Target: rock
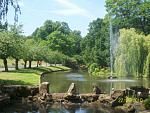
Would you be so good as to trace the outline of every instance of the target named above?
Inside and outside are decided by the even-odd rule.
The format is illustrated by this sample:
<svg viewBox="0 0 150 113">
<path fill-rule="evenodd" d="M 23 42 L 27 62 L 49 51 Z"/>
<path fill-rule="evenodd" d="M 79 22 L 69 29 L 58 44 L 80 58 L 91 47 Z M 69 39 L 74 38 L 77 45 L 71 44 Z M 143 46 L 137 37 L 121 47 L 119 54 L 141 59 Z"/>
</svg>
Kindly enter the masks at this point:
<svg viewBox="0 0 150 113">
<path fill-rule="evenodd" d="M 144 99 L 148 98 L 149 94 L 149 89 L 142 86 L 134 86 L 129 88 L 132 90 L 134 90 L 135 94 L 136 95 L 132 95 L 138 98 L 140 98 Z"/>
<path fill-rule="evenodd" d="M 119 106 L 115 107 L 115 113 L 129 113 L 128 108 L 124 106 Z"/>
<path fill-rule="evenodd" d="M 75 103 L 82 103 L 82 101 L 80 97 L 81 96 L 73 95 L 67 95 L 63 97 L 65 98 L 64 99 L 68 101 L 68 102 Z"/>
<path fill-rule="evenodd" d="M 35 86 L 37 87 L 33 87 L 29 86 L 27 87 L 30 92 L 30 95 L 33 96 L 34 96 L 39 93 L 39 87 Z"/>
<path fill-rule="evenodd" d="M 53 93 L 52 95 L 53 99 L 64 99 L 64 96 L 67 94 L 63 93 Z"/>
<path fill-rule="evenodd" d="M 71 86 L 70 84 L 69 88 L 67 92 L 67 95 L 76 95 L 76 87 L 75 83 L 71 83 Z"/>
<path fill-rule="evenodd" d="M 10 97 L 7 95 L 3 95 L 5 94 L 1 95 L 0 96 L 0 108 L 5 107 L 5 106 L 10 104 Z"/>
<path fill-rule="evenodd" d="M 136 102 L 133 104 L 132 105 L 136 111 L 141 112 L 139 111 L 144 111 L 145 109 L 144 104 L 139 102 Z"/>
<path fill-rule="evenodd" d="M 94 94 L 101 94 L 101 91 L 99 87 L 95 85 L 93 85 L 93 90 Z"/>
<path fill-rule="evenodd" d="M 116 99 L 111 102 L 111 105 L 112 107 L 121 106 L 126 103 L 126 99 L 125 96 L 118 96 Z"/>
<path fill-rule="evenodd" d="M 125 91 L 124 91 L 126 96 L 131 97 L 135 96 L 135 91 L 129 88 L 126 88 Z"/>
<path fill-rule="evenodd" d="M 126 103 L 126 96 L 125 91 L 120 90 L 116 90 L 112 92 L 111 97 L 113 100 L 111 103 L 111 105 L 112 107 L 121 106 Z"/>
<path fill-rule="evenodd" d="M 40 84 L 39 89 L 39 94 L 41 95 L 49 93 L 49 84 L 50 86 L 49 82 L 44 82 Z"/>
<path fill-rule="evenodd" d="M 111 97 L 113 99 L 115 99 L 119 97 L 120 96 L 125 96 L 125 95 L 124 91 L 120 90 L 116 90 L 112 92 Z"/>
<path fill-rule="evenodd" d="M 93 94 L 95 95 L 91 94 L 80 94 L 80 98 L 82 101 L 83 102 L 89 102 L 89 103 L 97 101 L 99 97 L 99 95 Z"/>
<path fill-rule="evenodd" d="M 52 102 L 53 101 L 52 96 L 51 94 L 47 94 L 46 97 L 46 102 Z"/>
<path fill-rule="evenodd" d="M 138 112 L 139 113 L 150 113 L 150 111 L 146 110 Z"/>
<path fill-rule="evenodd" d="M 3 93 L 5 93 L 9 95 L 10 97 L 15 99 L 19 97 L 28 97 L 30 95 L 34 96 L 35 95 L 39 92 L 38 87 L 34 87 L 23 85 L 5 85 L 1 87 L 2 94 Z"/>
<path fill-rule="evenodd" d="M 107 104 L 111 104 L 109 103 L 113 100 L 112 99 L 108 94 L 100 94 L 99 98 L 97 99 L 101 102 L 99 103 Z"/>
</svg>

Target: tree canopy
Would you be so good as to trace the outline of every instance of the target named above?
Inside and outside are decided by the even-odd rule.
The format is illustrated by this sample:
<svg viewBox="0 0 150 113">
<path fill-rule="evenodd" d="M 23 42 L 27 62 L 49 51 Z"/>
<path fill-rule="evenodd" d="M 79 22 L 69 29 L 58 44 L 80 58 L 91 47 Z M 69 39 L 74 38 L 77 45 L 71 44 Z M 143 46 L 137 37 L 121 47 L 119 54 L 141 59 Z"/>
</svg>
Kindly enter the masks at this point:
<svg viewBox="0 0 150 113">
<path fill-rule="evenodd" d="M 144 32 L 145 34 L 149 34 L 150 32 L 150 1 L 148 0 L 106 0 L 106 6 L 107 12 L 108 12 L 110 17 L 111 17 L 113 21 L 113 25 L 119 28 L 135 28 L 139 30 L 140 32 Z"/>
<path fill-rule="evenodd" d="M 95 20 L 89 24 L 89 31 L 85 38 L 82 41 L 81 46 L 82 52 L 84 59 L 84 60 L 86 64 L 91 63 L 96 63 L 101 67 L 105 67 L 109 66 L 109 39 L 108 26 L 108 22 L 102 19 L 97 18 L 99 19 Z"/>
</svg>

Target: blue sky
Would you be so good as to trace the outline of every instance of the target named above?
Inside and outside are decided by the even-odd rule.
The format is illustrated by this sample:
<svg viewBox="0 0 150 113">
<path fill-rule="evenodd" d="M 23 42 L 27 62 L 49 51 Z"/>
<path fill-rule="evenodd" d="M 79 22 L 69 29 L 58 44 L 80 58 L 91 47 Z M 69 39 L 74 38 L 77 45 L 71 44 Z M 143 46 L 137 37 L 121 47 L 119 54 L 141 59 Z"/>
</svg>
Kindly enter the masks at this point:
<svg viewBox="0 0 150 113">
<path fill-rule="evenodd" d="M 105 5 L 105 0 L 20 0 L 19 4 L 20 4 L 22 13 L 19 17 L 19 23 L 23 24 L 24 35 L 29 35 L 38 27 L 42 26 L 43 24 L 46 20 L 61 21 L 67 22 L 72 30 L 79 30 L 82 32 L 82 36 L 85 36 L 88 31 L 87 31 L 89 23 L 96 19 L 97 18 L 103 18 L 106 13 L 104 5 Z M 13 15 L 12 10 L 13 10 L 12 8 L 8 15 L 8 22 L 11 24 L 13 24 Z"/>
</svg>

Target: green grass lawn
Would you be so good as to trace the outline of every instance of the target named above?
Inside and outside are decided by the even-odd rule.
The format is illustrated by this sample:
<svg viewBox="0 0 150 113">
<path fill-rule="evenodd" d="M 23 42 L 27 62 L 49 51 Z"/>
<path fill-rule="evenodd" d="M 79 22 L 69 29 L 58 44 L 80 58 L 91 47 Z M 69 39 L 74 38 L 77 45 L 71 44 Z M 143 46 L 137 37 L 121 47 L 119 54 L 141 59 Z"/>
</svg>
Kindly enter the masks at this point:
<svg viewBox="0 0 150 113">
<path fill-rule="evenodd" d="M 15 70 L 7 72 L 0 72 L 0 85 L 4 85 L 5 84 L 10 85 L 8 84 L 13 85 L 38 85 L 39 83 L 40 75 L 42 72 L 51 71 L 63 70 L 67 70 L 71 69 L 63 66 L 50 66 L 48 67 L 35 67 L 31 69 L 25 69 Z"/>
</svg>

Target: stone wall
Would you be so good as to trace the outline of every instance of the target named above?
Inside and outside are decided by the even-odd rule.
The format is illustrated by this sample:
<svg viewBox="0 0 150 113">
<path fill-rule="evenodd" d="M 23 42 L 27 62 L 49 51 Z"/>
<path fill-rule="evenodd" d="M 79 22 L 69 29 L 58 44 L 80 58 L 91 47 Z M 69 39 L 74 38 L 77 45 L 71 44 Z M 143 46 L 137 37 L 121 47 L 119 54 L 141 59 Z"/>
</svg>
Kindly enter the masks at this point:
<svg viewBox="0 0 150 113">
<path fill-rule="evenodd" d="M 23 85 L 4 85 L 6 86 L 1 86 L 0 88 L 0 92 L 3 94 L 7 94 L 8 95 L 12 98 L 25 97 L 29 96 L 30 95 L 34 96 L 35 95 L 38 93 L 39 93 L 39 89 L 38 86 L 33 86 L 35 87 Z"/>
</svg>

